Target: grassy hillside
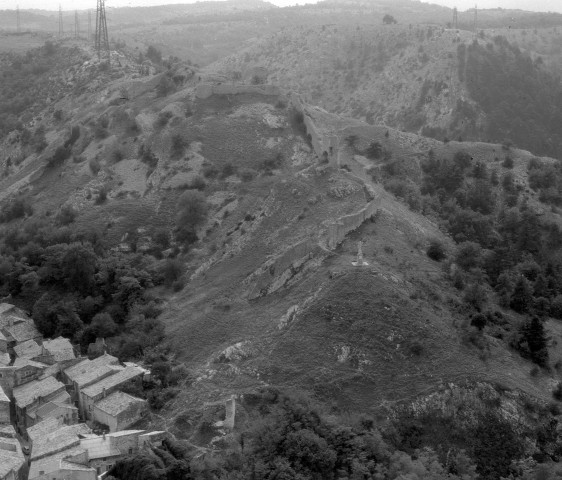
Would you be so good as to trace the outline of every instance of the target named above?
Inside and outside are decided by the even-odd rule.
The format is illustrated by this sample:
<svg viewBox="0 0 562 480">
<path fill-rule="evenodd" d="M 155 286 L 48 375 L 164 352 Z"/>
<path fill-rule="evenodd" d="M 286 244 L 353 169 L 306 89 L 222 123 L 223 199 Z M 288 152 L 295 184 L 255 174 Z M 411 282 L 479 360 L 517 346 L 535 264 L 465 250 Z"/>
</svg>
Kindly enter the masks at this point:
<svg viewBox="0 0 562 480">
<path fill-rule="evenodd" d="M 85 50 L 76 50 L 76 63 L 66 64 L 65 48 L 54 46 L 58 71 L 51 74 L 51 96 L 18 111 L 21 126 L 2 138 L 0 153 L 0 295 L 32 312 L 44 335 L 66 335 L 86 352 L 96 336 L 105 336 L 110 349 L 122 359 L 140 361 L 154 370 L 154 381 L 130 393 L 148 398 L 152 412 L 141 425 L 169 430 L 184 440 L 185 451 L 170 445 L 140 462 L 160 480 L 175 471 L 180 478 L 241 478 L 245 474 L 274 479 L 280 468 L 290 478 L 359 478 L 388 471 L 391 479 L 416 471 L 425 478 L 452 478 L 461 472 L 448 461 L 452 447 L 468 478 L 526 477 L 560 454 L 556 439 L 561 388 L 557 380 L 562 360 L 560 273 L 562 175 L 559 162 L 497 143 L 442 141 L 305 106 L 303 114 L 286 94 L 245 85 L 243 94 L 223 78 L 214 83 L 229 94 L 205 94 L 207 73 L 180 61 L 157 66 L 160 72 L 141 76 L 131 55 L 110 67 L 101 65 Z M 393 26 L 291 30 L 268 43 L 272 59 L 290 52 L 297 67 L 325 44 L 334 47 L 333 65 L 350 61 L 333 81 L 327 69 L 323 82 L 354 84 L 379 68 L 382 76 L 408 71 L 416 87 L 404 80 L 400 98 L 387 90 L 396 121 L 412 121 L 412 112 L 400 112 L 398 99 L 416 98 L 415 113 L 442 119 L 451 114 L 448 96 L 465 88 L 455 77 L 456 34 L 435 28 Z M 338 247 L 327 249 L 330 225 L 368 205 L 377 205 L 377 214 L 346 235 Z M 214 423 L 223 416 L 223 399 L 242 394 L 234 433 Z M 315 136 L 329 131 L 336 140 L 331 162 L 314 154 Z M 324 413 L 313 413 L 305 426 L 297 423 L 315 409 L 278 391 L 302 392 L 323 405 Z M 338 440 L 343 434 L 366 441 L 350 464 L 339 457 L 349 444 Z M 329 467 L 291 452 L 304 442 L 318 458 L 334 458 Z M 359 428 L 346 424 L 358 411 L 370 416 Z M 40 63 L 42 50 L 28 54 L 27 70 Z M 290 426 L 295 445 L 274 440 Z M 359 240 L 368 266 L 354 266 Z M 342 105 L 365 117 L 360 104 L 342 99 Z M 344 56 L 352 51 L 365 61 L 361 68 Z M 252 65 L 223 62 L 228 73 Z M 316 122 L 316 131 L 307 131 L 304 115 Z M 8 75 L 18 78 L 12 55 Z M 132 479 L 128 463 L 118 476 Z M 439 59 L 433 71 L 424 56 Z M 29 81 L 29 93 L 41 86 Z"/>
</svg>

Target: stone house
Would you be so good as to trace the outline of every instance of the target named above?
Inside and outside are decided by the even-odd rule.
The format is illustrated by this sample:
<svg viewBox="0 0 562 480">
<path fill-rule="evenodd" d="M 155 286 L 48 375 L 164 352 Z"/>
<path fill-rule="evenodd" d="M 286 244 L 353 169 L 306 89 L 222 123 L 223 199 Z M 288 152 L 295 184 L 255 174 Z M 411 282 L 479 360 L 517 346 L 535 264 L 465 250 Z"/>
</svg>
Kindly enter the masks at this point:
<svg viewBox="0 0 562 480">
<path fill-rule="evenodd" d="M 108 426 L 110 432 L 116 432 L 127 428 L 142 418 L 142 416 L 148 411 L 147 401 L 119 391 L 115 391 L 94 404 L 92 415 L 94 421 Z"/>
<path fill-rule="evenodd" d="M 23 478 L 22 471 L 26 462 L 19 441 L 13 437 L 0 437 L 0 480 L 22 480 Z"/>
<path fill-rule="evenodd" d="M 50 401 L 37 408 L 34 417 L 35 424 L 50 418 L 60 419 L 63 424 L 70 425 L 78 423 L 79 419 L 78 408 L 73 405 L 67 403 L 63 403 L 52 401 Z"/>
<path fill-rule="evenodd" d="M 142 378 L 145 373 L 144 369 L 137 366 L 130 365 L 81 390 L 80 395 L 80 405 L 82 409 L 81 413 L 83 414 L 86 421 L 93 421 L 93 410 L 95 403 L 117 390 L 121 389 L 125 385 L 137 381 L 142 381 Z"/>
<path fill-rule="evenodd" d="M 53 401 L 59 403 L 70 403 L 70 395 L 66 392 L 65 385 L 57 380 L 53 377 L 49 376 L 41 380 L 34 380 L 14 388 L 13 395 L 15 402 L 15 419 L 16 427 L 21 434 L 29 427 L 38 422 L 36 412 L 39 407 L 49 401 Z"/>
<path fill-rule="evenodd" d="M 81 399 L 81 391 L 85 388 L 123 369 L 124 369 L 117 358 L 108 354 L 105 354 L 93 360 L 85 359 L 78 363 L 64 370 L 62 373 L 63 380 L 72 392 L 72 401 L 76 403 L 79 409 L 80 414 L 84 419 L 84 410 Z"/>
<path fill-rule="evenodd" d="M 6 367 L 2 366 L 0 368 L 0 386 L 9 397 L 11 397 L 13 389 L 19 386 L 37 379 L 40 377 L 47 368 L 47 366 L 30 360 L 22 361 L 17 361 L 21 359 L 16 359 L 14 365 Z"/>
<path fill-rule="evenodd" d="M 137 452 L 148 444 L 159 445 L 168 434 L 164 432 L 146 432 L 142 430 L 130 430 L 112 433 L 100 436 L 76 431 L 71 431 L 69 426 L 59 429 L 52 433 L 47 435 L 47 440 L 42 440 L 45 445 L 37 445 L 38 453 L 34 442 L 31 464 L 29 474 L 29 480 L 68 480 L 92 480 L 108 471 L 119 459 L 127 455 Z M 67 477 L 61 474 L 62 469 L 66 471 Z M 49 445 L 48 452 L 44 446 Z"/>
</svg>

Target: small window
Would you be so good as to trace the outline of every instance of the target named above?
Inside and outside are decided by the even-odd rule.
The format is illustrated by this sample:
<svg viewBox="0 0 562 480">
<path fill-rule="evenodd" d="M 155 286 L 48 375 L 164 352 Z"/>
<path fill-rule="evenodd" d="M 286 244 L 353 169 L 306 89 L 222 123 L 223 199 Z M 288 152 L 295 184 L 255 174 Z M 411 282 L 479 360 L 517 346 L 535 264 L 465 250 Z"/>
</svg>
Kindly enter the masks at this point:
<svg viewBox="0 0 562 480">
<path fill-rule="evenodd" d="M 44 475 L 45 472 L 41 470 L 39 471 L 39 475 Z"/>
<path fill-rule="evenodd" d="M 114 465 L 110 464 L 109 464 L 107 468 L 107 471 L 109 471 L 112 467 Z"/>
<path fill-rule="evenodd" d="M 100 475 L 101 473 L 101 467 L 96 467 L 97 475 Z M 43 472 L 40 472 L 41 475 Z"/>
<path fill-rule="evenodd" d="M 132 454 L 133 453 L 133 449 L 131 448 L 129 448 L 129 452 L 127 453 Z"/>
</svg>

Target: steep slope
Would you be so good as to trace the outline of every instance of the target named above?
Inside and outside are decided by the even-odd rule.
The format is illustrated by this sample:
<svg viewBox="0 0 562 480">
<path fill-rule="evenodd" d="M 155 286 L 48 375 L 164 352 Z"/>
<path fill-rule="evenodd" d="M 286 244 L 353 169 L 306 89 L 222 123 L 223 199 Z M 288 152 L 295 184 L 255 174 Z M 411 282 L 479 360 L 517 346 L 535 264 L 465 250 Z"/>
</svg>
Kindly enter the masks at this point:
<svg viewBox="0 0 562 480">
<path fill-rule="evenodd" d="M 381 124 L 442 139 L 467 139 L 499 142 L 516 139 L 519 146 L 541 154 L 558 155 L 561 149 L 555 126 L 560 122 L 554 117 L 558 102 L 560 86 L 556 76 L 557 54 L 550 44 L 559 42 L 558 33 L 548 28 L 522 37 L 510 32 L 511 44 L 501 36 L 502 30 L 482 30 L 475 41 L 472 32 L 433 26 L 371 25 L 338 25 L 287 29 L 270 36 L 242 52 L 209 66 L 209 70 L 231 75 L 260 67 L 267 71 L 269 80 L 276 84 L 289 86 L 326 109 L 364 120 L 372 124 Z"/>
<path fill-rule="evenodd" d="M 212 406 L 233 394 L 250 394 L 265 386 L 308 392 L 338 411 L 361 411 L 392 419 L 401 404 L 449 406 L 448 395 L 459 396 L 456 384 L 467 384 L 469 402 L 493 385 L 504 416 L 516 425 L 527 396 L 547 411 L 562 357 L 559 326 L 551 319 L 544 321 L 553 340 L 549 346 L 551 370 L 539 370 L 510 347 L 509 333 L 515 333 L 526 316 L 498 306 L 504 326 L 490 325 L 484 332 L 469 324 L 477 312 L 454 282 L 456 248 L 437 213 L 410 201 L 414 211 L 383 188 L 393 176 L 416 191 L 431 159 L 453 161 L 460 150 L 470 172 L 482 164 L 504 178 L 511 170 L 521 198 L 515 200 L 559 225 L 562 220 L 556 207 L 548 211 L 527 177 L 532 153 L 493 143 L 441 141 L 337 115 L 303 102 L 299 96 L 286 94 L 275 86 L 209 80 L 209 75 L 179 62 L 162 74 L 141 76 L 132 62 L 107 70 L 88 57 L 62 73 L 68 94 L 54 99 L 20 130 L 5 137 L 0 152 L 2 233 L 8 232 L 11 245 L 42 222 L 59 221 L 70 210 L 75 216 L 69 222 L 78 233 L 93 229 L 110 252 L 122 252 L 131 270 L 113 270 L 122 288 L 108 293 L 104 311 L 118 319 L 107 343 L 122 355 L 157 363 L 167 355 L 185 364 L 191 373 L 180 380 L 180 387 L 158 404 L 145 424 L 165 428 L 204 447 L 219 431 L 212 428 L 203 436 L 197 426 L 208 401 Z M 22 269 L 2 277 L 2 287 L 30 309 L 54 288 L 57 272 L 43 261 L 64 242 L 43 249 L 33 245 L 15 249 Z M 190 243 L 179 241 L 178 198 L 197 189 L 204 198 L 209 212 Z M 135 306 L 133 269 L 144 270 L 156 280 L 170 263 L 180 271 L 173 293 L 160 278 L 158 287 L 146 287 L 152 297 Z M 162 300 L 160 320 L 165 326 L 165 345 L 140 345 L 145 348 L 124 348 L 131 337 L 148 337 L 141 329 L 156 301 Z M 427 246 L 437 239 L 451 260 L 442 264 L 427 257 Z M 92 319 L 84 315 L 85 323 L 69 334 L 84 343 Z M 87 272 L 93 283 L 103 284 L 105 272 L 98 262 Z M 43 133 L 46 146 L 39 151 L 25 141 Z M 98 300 L 75 291 L 80 307 Z M 17 201 L 32 207 L 9 218 Z M 356 266 L 359 240 L 366 265 Z M 128 312 L 112 303 L 126 295 Z M 444 207 L 454 210 L 452 195 Z M 552 159 L 543 158 L 544 165 L 556 165 Z"/>
</svg>

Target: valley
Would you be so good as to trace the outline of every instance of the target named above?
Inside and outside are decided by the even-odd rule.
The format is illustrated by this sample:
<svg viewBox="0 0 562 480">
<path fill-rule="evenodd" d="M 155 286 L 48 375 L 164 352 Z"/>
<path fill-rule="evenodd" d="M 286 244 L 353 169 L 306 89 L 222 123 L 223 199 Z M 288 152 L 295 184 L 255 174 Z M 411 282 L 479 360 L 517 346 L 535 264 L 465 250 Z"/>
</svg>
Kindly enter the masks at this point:
<svg viewBox="0 0 562 480">
<path fill-rule="evenodd" d="M 187 5 L 110 10 L 111 63 L 100 62 L 91 43 L 79 38 L 58 38 L 49 33 L 49 11 L 22 12 L 38 32 L 14 35 L 0 22 L 0 291 L 0 303 L 15 309 L 37 328 L 37 348 L 61 338 L 75 349 L 77 362 L 105 362 L 96 381 L 110 383 L 117 370 L 138 368 L 143 378 L 106 393 L 144 404 L 145 410 L 117 432 L 88 414 L 78 397 L 76 425 L 61 427 L 76 442 L 43 456 L 31 448 L 29 479 L 63 478 L 120 480 L 263 479 L 546 479 L 559 477 L 562 349 L 562 186 L 559 52 L 561 16 L 519 11 L 482 10 L 478 32 L 470 31 L 471 11 L 459 12 L 459 29 L 450 28 L 451 9 L 409 0 L 343 1 L 279 8 L 265 2 L 203 2 Z M 68 368 L 35 355 L 24 360 L 39 372 L 33 381 L 62 383 L 70 393 L 97 386 L 71 385 Z M 6 371 L 21 367 L 24 357 L 18 339 L 0 340 Z M 80 456 L 107 437 L 120 454 L 100 465 Z M 46 439 L 8 415 L 23 441 L 43 445 Z M 17 402 L 8 389 L 6 404 Z"/>
</svg>

